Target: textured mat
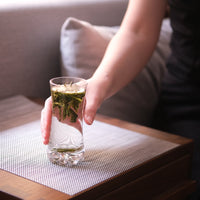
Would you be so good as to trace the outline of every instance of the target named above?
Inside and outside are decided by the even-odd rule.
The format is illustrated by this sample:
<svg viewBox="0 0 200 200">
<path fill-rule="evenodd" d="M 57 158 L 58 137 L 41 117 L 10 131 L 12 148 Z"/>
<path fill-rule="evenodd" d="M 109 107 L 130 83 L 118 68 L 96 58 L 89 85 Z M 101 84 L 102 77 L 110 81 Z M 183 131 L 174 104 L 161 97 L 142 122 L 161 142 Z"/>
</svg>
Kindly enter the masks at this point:
<svg viewBox="0 0 200 200">
<path fill-rule="evenodd" d="M 42 143 L 39 119 L 25 124 L 10 128 L 6 130 L 1 130 L 0 137 L 1 156 L 0 163 L 0 167 L 5 170 L 55 189 L 62 192 L 72 195 L 77 193 L 109 178 L 127 170 L 144 162 L 178 145 L 151 137 L 97 121 L 96 120 L 92 126 L 84 126 L 84 137 L 86 152 L 85 157 L 85 161 L 74 167 L 63 167 L 52 164 L 48 161 L 46 154 L 46 147 Z"/>
<path fill-rule="evenodd" d="M 63 167 L 55 165 L 49 162 L 46 153 L 46 147 L 42 143 L 40 128 L 40 112 L 42 107 L 34 103 L 22 96 L 18 96 L 0 101 L 0 168 L 15 174 L 71 195 L 75 194 L 90 187 L 138 165 L 175 147 L 177 144 L 161 140 L 145 135 L 134 132 L 104 123 L 96 121 L 92 126 L 88 126 L 84 125 L 84 140 L 86 152 L 85 155 L 85 161 L 74 167 Z"/>
</svg>

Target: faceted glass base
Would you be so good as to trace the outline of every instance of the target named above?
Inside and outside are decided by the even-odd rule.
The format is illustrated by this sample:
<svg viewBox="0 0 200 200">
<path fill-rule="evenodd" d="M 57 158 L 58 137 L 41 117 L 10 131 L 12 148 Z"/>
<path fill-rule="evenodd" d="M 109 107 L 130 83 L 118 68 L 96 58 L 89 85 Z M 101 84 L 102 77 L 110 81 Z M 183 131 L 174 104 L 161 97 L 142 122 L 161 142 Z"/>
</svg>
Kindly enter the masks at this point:
<svg viewBox="0 0 200 200">
<path fill-rule="evenodd" d="M 76 165 L 80 162 L 84 160 L 84 150 L 82 149 L 81 151 L 72 153 L 73 152 L 59 152 L 55 151 L 51 150 L 53 151 L 48 150 L 47 155 L 50 161 L 54 164 L 56 164 L 62 166 L 72 166 Z"/>
</svg>

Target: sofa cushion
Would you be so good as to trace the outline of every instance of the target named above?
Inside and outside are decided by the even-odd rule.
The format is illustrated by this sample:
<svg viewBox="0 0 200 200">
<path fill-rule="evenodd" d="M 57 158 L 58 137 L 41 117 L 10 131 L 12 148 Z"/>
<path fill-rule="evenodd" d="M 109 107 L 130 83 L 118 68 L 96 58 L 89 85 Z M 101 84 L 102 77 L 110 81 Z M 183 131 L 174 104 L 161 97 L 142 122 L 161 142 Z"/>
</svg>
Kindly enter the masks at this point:
<svg viewBox="0 0 200 200">
<path fill-rule="evenodd" d="M 169 45 L 168 45 L 171 32 L 168 20 L 165 20 L 162 27 L 161 35 L 156 49 L 147 65 L 137 77 L 128 85 L 113 96 L 104 102 L 98 111 L 99 113 L 103 114 L 124 120 L 145 125 L 150 125 L 153 113 L 158 101 L 160 89 L 160 84 L 163 76 L 166 70 L 165 63 L 166 59 L 170 52 Z M 68 18 L 63 25 L 61 31 L 60 49 L 61 53 L 61 68 L 62 76 L 72 76 L 81 77 L 87 79 L 92 75 L 98 66 L 104 54 L 106 47 L 113 36 L 117 31 L 119 27 L 114 27 L 96 26 L 84 21 L 73 18 Z"/>
</svg>

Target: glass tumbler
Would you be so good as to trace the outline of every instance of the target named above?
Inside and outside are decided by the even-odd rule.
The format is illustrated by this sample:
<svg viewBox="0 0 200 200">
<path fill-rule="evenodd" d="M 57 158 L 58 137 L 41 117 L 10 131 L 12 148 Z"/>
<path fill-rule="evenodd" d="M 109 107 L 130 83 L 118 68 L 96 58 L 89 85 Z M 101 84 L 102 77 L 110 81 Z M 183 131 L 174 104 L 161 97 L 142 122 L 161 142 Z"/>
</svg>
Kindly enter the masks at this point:
<svg viewBox="0 0 200 200">
<path fill-rule="evenodd" d="M 50 86 L 52 101 L 51 129 L 49 142 L 47 150 L 47 154 L 49 159 L 52 163 L 64 166 L 68 166 L 77 165 L 79 162 L 84 160 L 84 156 L 85 148 L 84 150 L 83 131 L 83 113 L 85 98 L 85 94 L 87 85 L 87 81 L 81 78 L 71 77 L 57 77 L 50 80 Z"/>
</svg>

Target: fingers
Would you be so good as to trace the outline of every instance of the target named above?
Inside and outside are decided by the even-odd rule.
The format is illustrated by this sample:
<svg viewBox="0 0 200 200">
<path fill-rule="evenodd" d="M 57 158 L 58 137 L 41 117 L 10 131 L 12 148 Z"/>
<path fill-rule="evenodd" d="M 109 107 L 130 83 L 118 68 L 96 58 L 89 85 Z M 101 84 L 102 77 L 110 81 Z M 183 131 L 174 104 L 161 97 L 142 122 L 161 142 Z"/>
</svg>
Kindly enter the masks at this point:
<svg viewBox="0 0 200 200">
<path fill-rule="evenodd" d="M 101 104 L 101 103 L 103 100 L 102 90 L 101 89 L 99 90 L 98 88 L 92 80 L 91 78 L 89 81 L 88 79 L 88 85 L 86 93 L 86 100 L 84 112 L 84 122 L 85 120 L 86 124 L 91 125 L 93 122 L 97 111 Z"/>
<path fill-rule="evenodd" d="M 43 141 L 43 144 L 48 144 L 50 135 L 51 124 L 52 110 L 52 100 L 50 96 L 45 102 L 45 104 L 43 110 L 41 112 L 41 129 Z"/>
<path fill-rule="evenodd" d="M 97 110 L 97 105 L 95 103 L 88 100 L 87 102 L 86 100 L 86 103 L 84 113 L 84 121 L 87 123 L 85 124 L 91 125 L 93 123 Z"/>
<path fill-rule="evenodd" d="M 43 142 L 43 144 L 46 144 L 44 145 L 48 144 L 48 136 L 47 135 L 49 134 L 45 131 L 47 130 L 46 127 L 46 119 L 45 114 L 46 116 L 45 112 L 46 112 L 44 108 L 41 113 L 41 130 Z"/>
<path fill-rule="evenodd" d="M 60 118 L 60 112 L 59 108 L 54 108 L 54 115 L 57 119 L 59 121 L 63 123 L 73 127 L 77 129 L 81 134 L 82 132 L 82 120 L 81 122 L 82 117 L 81 114 L 82 114 L 81 112 L 77 113 L 78 115 L 79 116 L 80 116 L 80 120 L 79 117 L 77 119 L 76 122 L 71 122 L 71 118 L 67 116 L 65 119 Z M 81 106 L 79 109 L 80 110 L 82 110 Z M 44 136 L 47 137 L 47 135 Z"/>
</svg>

